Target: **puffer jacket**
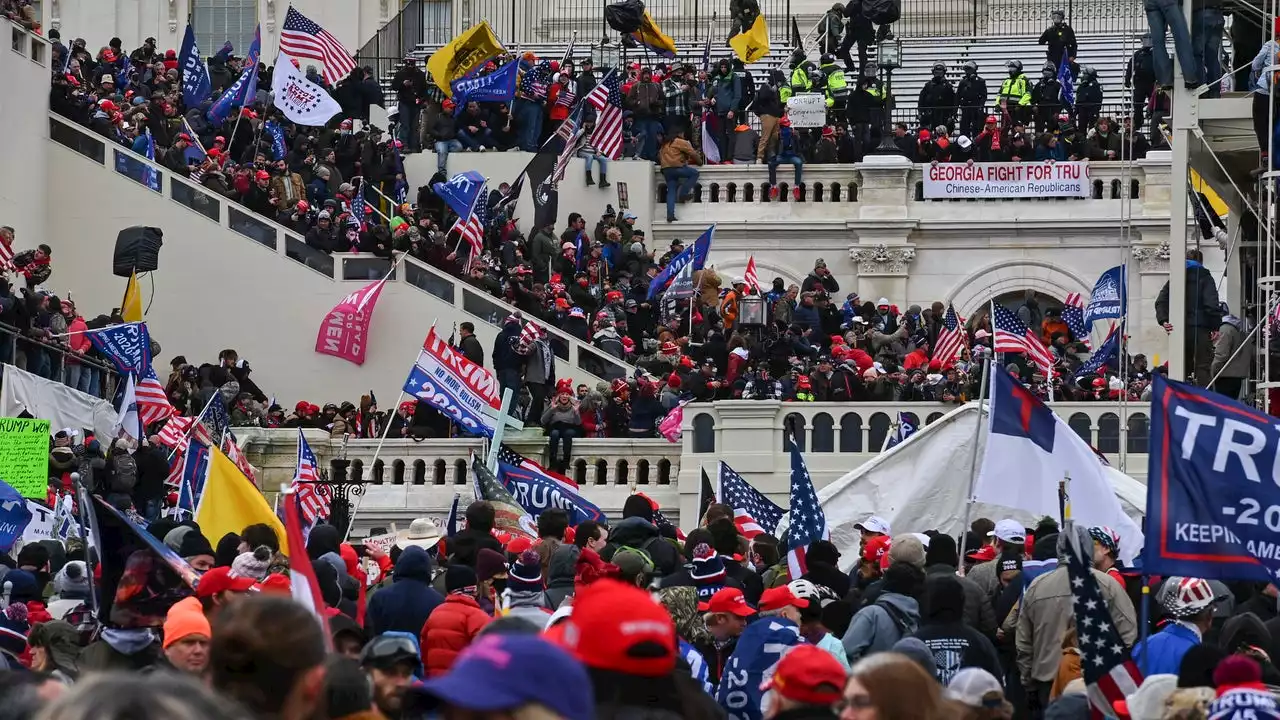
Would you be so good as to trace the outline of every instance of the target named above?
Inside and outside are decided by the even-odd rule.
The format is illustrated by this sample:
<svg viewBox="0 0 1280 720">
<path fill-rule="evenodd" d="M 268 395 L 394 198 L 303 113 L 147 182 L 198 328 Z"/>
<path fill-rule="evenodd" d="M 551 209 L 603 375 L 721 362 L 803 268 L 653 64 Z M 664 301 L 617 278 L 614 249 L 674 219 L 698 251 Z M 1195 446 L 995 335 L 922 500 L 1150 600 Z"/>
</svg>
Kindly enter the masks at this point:
<svg viewBox="0 0 1280 720">
<path fill-rule="evenodd" d="M 467 648 L 479 633 L 492 619 L 480 607 L 476 598 L 469 595 L 455 593 L 447 596 L 442 604 L 432 611 L 421 632 L 421 644 L 424 663 L 428 677 L 436 677 L 448 671 L 460 653 Z"/>
<path fill-rule="evenodd" d="M 842 640 L 849 660 L 851 664 L 867 655 L 890 650 L 897 641 L 916 632 L 920 623 L 919 603 L 913 598 L 899 593 L 887 592 L 880 595 L 874 603 L 863 608 L 855 614 Z"/>
</svg>

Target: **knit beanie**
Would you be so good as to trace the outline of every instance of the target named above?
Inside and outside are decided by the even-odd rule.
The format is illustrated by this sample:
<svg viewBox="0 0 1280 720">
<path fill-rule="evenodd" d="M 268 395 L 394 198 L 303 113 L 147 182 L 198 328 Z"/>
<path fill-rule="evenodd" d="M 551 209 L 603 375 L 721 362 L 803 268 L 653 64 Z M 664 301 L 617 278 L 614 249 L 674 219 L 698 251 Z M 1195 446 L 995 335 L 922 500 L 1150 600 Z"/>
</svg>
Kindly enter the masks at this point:
<svg viewBox="0 0 1280 720">
<path fill-rule="evenodd" d="M 30 631 L 30 625 L 28 621 L 28 610 L 25 604 L 19 603 L 12 603 L 0 613 L 0 651 L 15 658 L 21 655 L 27 648 L 27 637 Z"/>
<path fill-rule="evenodd" d="M 509 569 L 507 587 L 514 592 L 541 592 L 544 588 L 541 569 L 541 562 L 537 553 L 531 549 L 523 551 Z"/>
<path fill-rule="evenodd" d="M 446 570 L 445 585 L 447 593 L 474 593 L 478 584 L 476 572 L 471 568 L 465 565 L 452 565 Z"/>
<path fill-rule="evenodd" d="M 180 552 L 181 545 L 185 537 L 193 531 L 192 527 L 185 525 L 180 525 L 167 532 L 163 537 L 163 543 L 168 547 L 176 552 Z"/>
<path fill-rule="evenodd" d="M 40 599 L 40 587 L 35 575 L 30 572 L 22 570 L 11 570 L 5 574 L 2 588 L 10 603 L 23 603 Z"/>
<path fill-rule="evenodd" d="M 481 582 L 493 579 L 497 575 L 504 573 L 507 569 L 505 558 L 501 553 L 488 548 L 483 548 L 476 554 L 475 573 L 477 581 Z"/>
<path fill-rule="evenodd" d="M 726 573 L 723 561 L 708 544 L 702 543 L 694 548 L 690 572 L 690 576 L 696 586 L 700 601 L 709 601 L 714 594 L 723 587 Z"/>
<path fill-rule="evenodd" d="M 187 637 L 194 635 L 201 635 L 207 638 L 211 638 L 211 629 L 210 624 L 204 614 L 199 600 L 193 597 L 188 597 L 174 604 L 168 611 L 163 627 L 163 648 L 167 650 L 171 645 Z"/>
<path fill-rule="evenodd" d="M 265 578 L 268 573 L 270 563 L 273 553 L 268 546 L 260 546 L 252 552 L 242 553 L 238 555 L 232 563 L 230 574 L 235 577 L 245 577 L 260 581 Z"/>
<path fill-rule="evenodd" d="M 958 567 L 959 561 L 957 546 L 955 539 L 947 535 L 939 534 L 932 537 L 925 554 L 925 566 L 936 565 L 947 565 L 951 567 Z"/>
<path fill-rule="evenodd" d="M 63 566 L 54 579 L 54 592 L 61 599 L 89 599 L 90 588 L 85 561 L 70 561 Z"/>
<path fill-rule="evenodd" d="M 202 555 L 212 557 L 214 556 L 214 551 L 210 542 L 198 531 L 192 530 L 183 535 L 181 543 L 177 550 L 177 554 L 184 559 L 191 558 Z"/>
</svg>

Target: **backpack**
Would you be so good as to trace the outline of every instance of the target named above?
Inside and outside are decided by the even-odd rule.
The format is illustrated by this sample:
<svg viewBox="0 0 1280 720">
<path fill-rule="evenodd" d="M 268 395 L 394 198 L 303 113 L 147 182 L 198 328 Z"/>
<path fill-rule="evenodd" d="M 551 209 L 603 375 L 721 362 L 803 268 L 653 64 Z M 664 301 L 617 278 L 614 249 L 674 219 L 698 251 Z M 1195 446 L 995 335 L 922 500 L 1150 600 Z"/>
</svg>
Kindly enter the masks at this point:
<svg viewBox="0 0 1280 720">
<path fill-rule="evenodd" d="M 900 0 L 866 0 L 863 5 L 864 16 L 873 23 L 879 25 L 890 24 L 899 20 L 901 15 L 901 5 Z"/>
<path fill-rule="evenodd" d="M 112 492 L 131 494 L 137 482 L 137 465 L 134 457 L 121 449 L 117 449 L 113 454 L 111 459 L 113 472 L 110 483 Z"/>
<path fill-rule="evenodd" d="M 908 618 L 903 615 L 898 609 L 891 604 L 886 602 L 882 602 L 882 599 L 877 599 L 873 604 L 883 610 L 894 626 L 898 633 L 898 637 L 896 641 L 901 639 L 914 631 Z"/>
</svg>

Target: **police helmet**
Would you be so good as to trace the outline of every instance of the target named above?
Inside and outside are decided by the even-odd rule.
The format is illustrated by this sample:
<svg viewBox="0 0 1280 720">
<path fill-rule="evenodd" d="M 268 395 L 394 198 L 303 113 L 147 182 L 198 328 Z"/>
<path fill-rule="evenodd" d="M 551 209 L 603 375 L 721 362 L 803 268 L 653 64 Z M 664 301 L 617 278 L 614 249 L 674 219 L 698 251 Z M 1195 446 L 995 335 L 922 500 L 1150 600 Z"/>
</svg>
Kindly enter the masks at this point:
<svg viewBox="0 0 1280 720">
<path fill-rule="evenodd" d="M 1018 60 L 1014 59 L 1006 63 L 1006 68 L 1011 72 L 1015 73 L 1019 73 L 1022 71 L 1023 67 L 1022 63 Z"/>
<path fill-rule="evenodd" d="M 964 63 L 963 68 L 965 75 L 975 75 L 978 71 L 978 65 L 974 60 L 969 60 Z"/>
</svg>

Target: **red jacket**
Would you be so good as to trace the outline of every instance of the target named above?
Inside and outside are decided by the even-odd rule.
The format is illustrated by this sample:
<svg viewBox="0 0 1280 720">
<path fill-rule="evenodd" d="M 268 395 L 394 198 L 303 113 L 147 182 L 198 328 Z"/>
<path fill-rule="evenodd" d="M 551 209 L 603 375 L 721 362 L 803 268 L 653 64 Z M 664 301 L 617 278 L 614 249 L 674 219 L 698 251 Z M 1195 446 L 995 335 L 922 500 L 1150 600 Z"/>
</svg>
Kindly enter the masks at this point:
<svg viewBox="0 0 1280 720">
<path fill-rule="evenodd" d="M 921 349 L 917 349 L 905 356 L 903 363 L 903 370 L 911 370 L 919 368 L 926 368 L 929 364 L 929 356 Z"/>
<path fill-rule="evenodd" d="M 445 601 L 431 612 L 423 628 L 420 642 L 425 666 L 428 677 L 433 677 L 443 674 L 449 670 L 459 654 L 468 646 L 492 618 L 481 609 L 476 599 L 472 596 L 454 593 L 446 596 Z"/>
</svg>

